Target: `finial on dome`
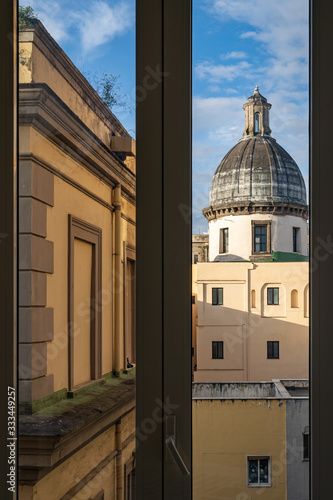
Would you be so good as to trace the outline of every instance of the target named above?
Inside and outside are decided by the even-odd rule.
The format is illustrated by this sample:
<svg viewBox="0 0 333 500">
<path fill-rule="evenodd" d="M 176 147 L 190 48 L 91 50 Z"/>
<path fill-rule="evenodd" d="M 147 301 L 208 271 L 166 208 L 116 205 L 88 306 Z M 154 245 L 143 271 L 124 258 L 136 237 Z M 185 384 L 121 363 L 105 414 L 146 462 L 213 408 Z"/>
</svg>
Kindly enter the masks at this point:
<svg viewBox="0 0 333 500">
<path fill-rule="evenodd" d="M 254 93 L 259 93 L 259 88 L 257 84 L 254 90 Z"/>
</svg>

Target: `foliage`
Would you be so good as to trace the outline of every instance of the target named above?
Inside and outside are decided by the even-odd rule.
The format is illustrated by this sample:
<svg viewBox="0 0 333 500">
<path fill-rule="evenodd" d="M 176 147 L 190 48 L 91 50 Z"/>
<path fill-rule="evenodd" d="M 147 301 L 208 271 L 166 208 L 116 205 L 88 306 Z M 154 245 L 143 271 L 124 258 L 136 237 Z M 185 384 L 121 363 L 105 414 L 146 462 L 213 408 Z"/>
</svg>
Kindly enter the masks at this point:
<svg viewBox="0 0 333 500">
<path fill-rule="evenodd" d="M 34 11 L 32 7 L 30 6 L 22 7 L 24 6 L 19 6 L 18 17 L 19 29 L 33 25 L 37 20 L 37 15 Z"/>
<path fill-rule="evenodd" d="M 100 71 L 95 73 L 89 72 L 83 72 L 84 75 L 103 101 L 109 108 L 112 111 L 119 110 L 126 111 L 130 113 L 132 112 L 131 106 L 129 104 L 127 96 L 122 93 L 122 86 L 119 80 L 119 75 L 108 74 Z"/>
</svg>

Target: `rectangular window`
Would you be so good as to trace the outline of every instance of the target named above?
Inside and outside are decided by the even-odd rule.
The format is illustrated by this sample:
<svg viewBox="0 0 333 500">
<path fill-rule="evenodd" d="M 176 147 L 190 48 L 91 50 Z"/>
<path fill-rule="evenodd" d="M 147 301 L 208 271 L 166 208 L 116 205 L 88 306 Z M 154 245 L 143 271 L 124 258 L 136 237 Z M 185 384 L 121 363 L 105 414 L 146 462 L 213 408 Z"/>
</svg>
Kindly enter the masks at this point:
<svg viewBox="0 0 333 500">
<path fill-rule="evenodd" d="M 228 253 L 229 251 L 229 229 L 227 228 L 224 228 L 220 229 L 220 236 L 219 253 Z"/>
<path fill-rule="evenodd" d="M 248 486 L 270 486 L 271 477 L 270 469 L 271 463 L 270 457 L 248 457 L 248 466 L 247 470 L 248 472 Z"/>
<path fill-rule="evenodd" d="M 256 225 L 254 229 L 254 251 L 257 252 L 267 252 L 267 226 L 260 226 Z"/>
<path fill-rule="evenodd" d="M 279 288 L 267 288 L 267 304 L 270 305 L 279 305 Z"/>
<path fill-rule="evenodd" d="M 279 359 L 279 341 L 268 341 L 267 344 L 267 359 Z"/>
<path fill-rule="evenodd" d="M 212 359 L 223 359 L 223 341 L 213 341 L 212 344 Z"/>
<path fill-rule="evenodd" d="M 293 227 L 293 252 L 299 252 L 299 241 L 298 243 L 299 237 L 299 228 L 295 227 Z"/>
<path fill-rule="evenodd" d="M 223 288 L 213 288 L 212 291 L 212 305 L 223 305 Z"/>
<path fill-rule="evenodd" d="M 194 257 L 194 264 L 197 264 L 198 262 L 198 256 L 199 258 L 198 254 L 195 254 Z"/>
<path fill-rule="evenodd" d="M 305 434 L 303 434 L 303 460 L 309 460 L 309 434 L 307 433 Z"/>
</svg>

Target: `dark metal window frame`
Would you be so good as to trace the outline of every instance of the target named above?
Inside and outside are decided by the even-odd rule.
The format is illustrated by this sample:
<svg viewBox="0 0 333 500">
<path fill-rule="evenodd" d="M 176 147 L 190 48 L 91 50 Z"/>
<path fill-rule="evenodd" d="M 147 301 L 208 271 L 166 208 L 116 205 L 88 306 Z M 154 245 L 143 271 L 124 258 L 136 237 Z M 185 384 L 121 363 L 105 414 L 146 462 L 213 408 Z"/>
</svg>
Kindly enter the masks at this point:
<svg viewBox="0 0 333 500">
<path fill-rule="evenodd" d="M 166 284 L 162 281 L 161 264 L 156 263 L 157 255 L 161 255 L 162 239 L 167 246 L 170 240 L 164 230 L 157 231 L 152 238 L 148 231 L 152 227 L 162 227 L 161 190 L 164 181 L 166 192 L 172 192 L 180 179 L 171 219 L 182 202 L 191 214 L 189 158 L 191 149 L 189 100 L 190 86 L 191 2 L 137 0 L 137 84 L 141 86 L 148 67 L 153 69 L 164 60 L 167 65 L 159 66 L 174 74 L 169 80 L 170 100 L 163 107 L 161 89 L 155 89 L 137 111 L 138 135 L 138 162 L 146 167 L 137 174 L 139 197 L 138 201 L 140 257 L 138 261 L 138 274 L 143 283 L 138 285 L 138 293 L 153 288 L 155 293 L 140 301 L 142 319 L 138 321 L 138 334 L 148 334 L 138 348 L 137 406 L 139 427 L 145 417 L 150 417 L 163 390 L 163 402 L 169 396 L 186 402 L 177 409 L 181 421 L 178 442 L 186 456 L 187 465 L 191 464 L 191 385 L 184 374 L 191 372 L 191 363 L 179 364 L 180 353 L 173 365 L 174 374 L 168 384 L 163 384 L 162 375 L 169 376 L 170 356 L 178 352 L 163 345 L 161 333 L 162 314 L 151 305 L 162 305 L 162 294 L 168 303 L 167 295 L 172 295 L 181 278 L 180 295 L 186 295 L 173 315 L 173 322 L 183 324 L 182 335 L 176 343 L 182 353 L 190 352 L 190 333 L 187 339 L 188 317 L 186 303 L 191 292 L 191 284 L 186 271 L 191 261 L 191 237 L 188 231 L 178 240 L 177 255 L 186 274 L 179 274 L 179 266 L 175 266 Z M 311 12 L 310 121 L 310 201 L 311 205 L 310 236 L 310 285 L 311 383 L 310 387 L 311 425 L 311 500 L 330 498 L 332 489 L 330 470 L 331 466 L 333 403 L 323 394 L 329 394 L 333 373 L 331 354 L 333 350 L 333 337 L 331 333 L 331 284 L 333 272 L 333 258 L 319 242 L 331 241 L 332 226 L 330 217 L 333 179 L 331 164 L 331 95 L 332 89 L 331 58 L 333 43 L 330 0 L 311 0 L 310 5 Z M 7 78 L 0 78 L 0 86 L 3 103 L 0 126 L 1 150 L 3 154 L 0 181 L 2 192 L 0 199 L 0 250 L 1 268 L 1 315 L 3 332 L 0 348 L 1 355 L 0 374 L 2 399 L 5 406 L 8 387 L 16 387 L 16 326 L 17 322 L 16 235 L 16 172 L 17 146 L 17 118 L 16 27 L 17 3 L 10 0 L 3 0 L 0 21 L 2 69 Z M 162 423 L 138 450 L 137 467 L 141 472 L 137 487 L 137 500 L 176 498 L 170 494 L 170 487 L 185 499 L 191 499 L 191 480 L 182 480 L 177 468 L 170 465 L 172 473 L 164 471 L 164 427 Z M 171 171 L 170 178 L 162 180 L 161 169 L 162 130 L 168 128 L 170 134 L 173 127 L 175 143 L 166 140 L 172 160 L 178 156 L 180 145 L 181 159 Z M 13 495 L 7 490 L 6 477 L 3 473 L 0 480 L 3 500 L 13 500 Z M 1 412 L 1 425 L 3 440 L 7 438 L 7 413 Z M 143 245 L 146 251 L 153 242 L 156 250 L 144 257 Z M 156 271 L 152 288 L 147 269 Z M 5 471 L 8 464 L 4 452 L 1 465 Z M 178 390 L 172 391 L 173 379 L 177 379 Z M 175 248 L 166 246 L 164 256 L 169 249 L 173 257 Z M 186 163 L 181 163 L 187 150 Z M 172 86 L 176 99 L 172 102 Z M 174 335 L 170 335 L 170 343 L 174 342 Z M 182 314 L 178 311 L 185 304 Z"/>
<path fill-rule="evenodd" d="M 224 345 L 223 341 L 212 341 L 212 359 L 224 359 Z"/>
<path fill-rule="evenodd" d="M 267 359 L 279 359 L 280 357 L 279 341 L 267 341 Z M 277 344 L 277 357 L 275 354 L 275 347 Z"/>
<path fill-rule="evenodd" d="M 279 305 L 279 287 L 268 287 L 267 290 L 267 305 Z M 277 302 L 275 302 L 276 295 L 275 292 L 277 289 Z"/>
</svg>

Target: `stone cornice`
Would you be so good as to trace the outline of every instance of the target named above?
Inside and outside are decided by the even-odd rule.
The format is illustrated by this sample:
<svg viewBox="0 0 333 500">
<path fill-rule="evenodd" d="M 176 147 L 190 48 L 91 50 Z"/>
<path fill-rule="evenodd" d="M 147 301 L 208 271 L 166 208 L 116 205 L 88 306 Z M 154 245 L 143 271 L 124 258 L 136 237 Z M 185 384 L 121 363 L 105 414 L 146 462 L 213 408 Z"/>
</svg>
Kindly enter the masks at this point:
<svg viewBox="0 0 333 500">
<path fill-rule="evenodd" d="M 91 401 L 72 405 L 68 400 L 69 409 L 61 414 L 46 416 L 36 414 L 20 417 L 19 428 L 19 448 L 20 482 L 26 484 L 34 484 L 56 467 L 114 424 L 135 408 L 135 380 L 122 381 L 119 386 L 106 388 L 103 394 L 91 395 Z"/>
<path fill-rule="evenodd" d="M 21 84 L 19 92 L 19 124 L 32 126 L 69 155 L 112 187 L 119 183 L 130 198 L 135 198 L 135 174 L 108 148 L 99 139 L 46 84 Z"/>
<path fill-rule="evenodd" d="M 60 73 L 69 84 L 94 111 L 107 127 L 115 131 L 122 136 L 128 136 L 129 134 L 120 122 L 105 104 L 93 88 L 82 74 L 76 67 L 70 59 L 48 32 L 39 20 L 33 26 L 24 28 L 19 33 L 19 42 L 33 42 L 36 46 Z"/>
<path fill-rule="evenodd" d="M 300 205 L 289 203 L 276 203 L 269 202 L 267 203 L 259 204 L 237 203 L 206 207 L 202 211 L 203 214 L 208 221 L 232 215 L 251 215 L 256 214 L 265 215 L 288 215 L 300 217 L 307 221 L 308 217 L 308 207 L 304 205 Z"/>
</svg>

